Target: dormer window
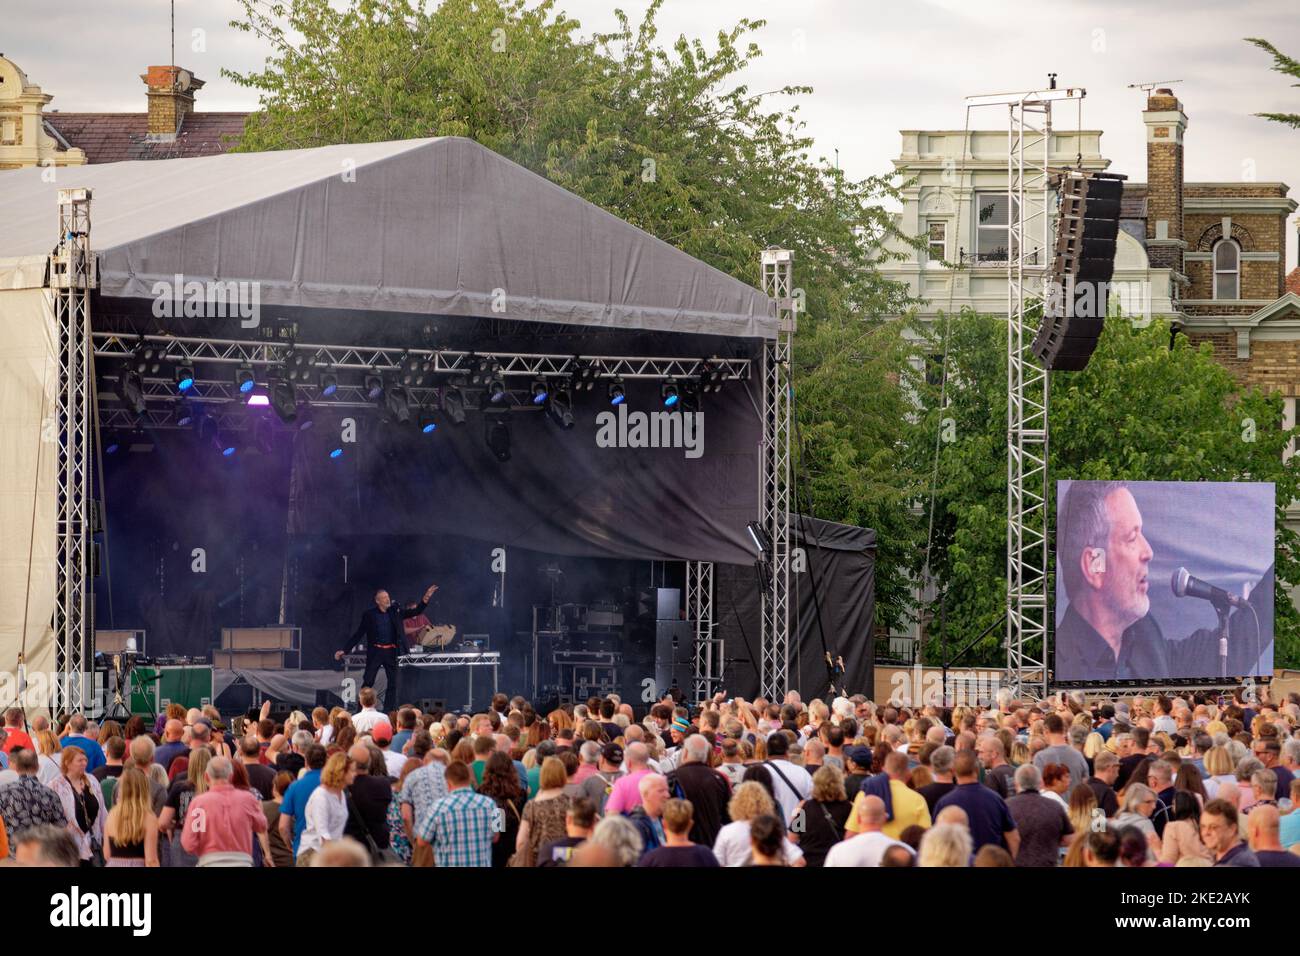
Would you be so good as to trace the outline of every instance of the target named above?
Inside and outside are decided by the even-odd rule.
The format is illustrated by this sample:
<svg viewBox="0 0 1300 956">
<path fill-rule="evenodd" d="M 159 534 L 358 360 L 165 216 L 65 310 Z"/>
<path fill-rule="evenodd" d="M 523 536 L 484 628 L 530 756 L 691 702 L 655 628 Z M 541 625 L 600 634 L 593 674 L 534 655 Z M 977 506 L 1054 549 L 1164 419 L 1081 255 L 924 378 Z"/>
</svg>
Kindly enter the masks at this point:
<svg viewBox="0 0 1300 956">
<path fill-rule="evenodd" d="M 1213 250 L 1213 298 L 1217 300 L 1235 300 L 1240 298 L 1240 248 L 1235 240 L 1225 239 L 1217 243 Z"/>
</svg>

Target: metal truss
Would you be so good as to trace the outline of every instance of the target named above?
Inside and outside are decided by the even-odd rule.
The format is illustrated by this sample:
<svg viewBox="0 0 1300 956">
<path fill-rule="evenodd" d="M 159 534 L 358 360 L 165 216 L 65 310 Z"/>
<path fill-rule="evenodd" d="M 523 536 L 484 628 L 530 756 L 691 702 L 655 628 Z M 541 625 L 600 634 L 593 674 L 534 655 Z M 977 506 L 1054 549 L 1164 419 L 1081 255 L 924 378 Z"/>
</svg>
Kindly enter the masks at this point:
<svg viewBox="0 0 1300 956">
<path fill-rule="evenodd" d="M 760 694 L 770 700 L 781 700 L 789 687 L 790 592 L 790 524 L 792 488 L 790 447 L 792 428 L 792 350 L 797 318 L 792 276 L 793 252 L 770 247 L 761 253 L 763 291 L 775 302 L 779 329 L 775 340 L 765 344 L 763 370 L 763 434 L 760 455 L 760 492 L 761 522 L 770 542 L 770 553 L 765 555 L 769 572 L 762 599 Z"/>
<path fill-rule="evenodd" d="M 90 615 L 89 572 L 92 445 L 91 441 L 93 364 L 90 333 L 90 299 L 94 276 L 90 240 L 90 189 L 60 189 L 58 193 L 59 240 L 50 260 L 50 284 L 54 291 L 55 321 L 58 339 L 56 507 L 57 591 L 52 623 L 56 652 L 56 669 L 63 679 L 53 683 L 50 705 L 52 713 L 80 711 L 92 702 L 86 699 L 86 675 L 93 652 Z"/>
<path fill-rule="evenodd" d="M 694 622 L 694 647 L 692 670 L 692 696 L 695 703 L 703 703 L 722 688 L 724 661 L 724 640 L 716 635 L 713 608 L 714 563 L 689 560 L 686 564 L 686 604 L 688 619 Z"/>
<path fill-rule="evenodd" d="M 405 358 L 429 359 L 432 374 L 472 374 L 479 359 L 496 361 L 499 373 L 506 376 L 563 377 L 595 365 L 598 377 L 631 379 L 694 378 L 707 371 L 721 372 L 724 380 L 746 380 L 750 373 L 750 360 L 736 358 L 646 357 L 515 353 L 511 352 L 381 348 L 359 346 L 268 342 L 155 335 L 136 336 L 120 333 L 99 332 L 94 335 L 96 357 L 129 360 L 140 343 L 166 347 L 167 358 L 174 361 L 206 362 L 268 366 L 279 366 L 292 354 L 307 353 L 312 367 L 322 369 L 391 372 L 399 371 Z"/>
<path fill-rule="evenodd" d="M 1047 695 L 1048 599 L 1048 438 L 1049 377 L 1045 368 L 1030 350 L 1044 298 L 1053 225 L 1053 195 L 1049 162 L 1052 129 L 1051 106 L 1054 101 L 1082 99 L 1086 92 L 1075 87 L 967 98 L 971 106 L 996 105 L 1008 110 L 1008 241 L 1007 370 L 1008 400 L 1006 632 L 1006 665 L 1008 686 L 1018 696 L 1043 698 Z"/>
</svg>

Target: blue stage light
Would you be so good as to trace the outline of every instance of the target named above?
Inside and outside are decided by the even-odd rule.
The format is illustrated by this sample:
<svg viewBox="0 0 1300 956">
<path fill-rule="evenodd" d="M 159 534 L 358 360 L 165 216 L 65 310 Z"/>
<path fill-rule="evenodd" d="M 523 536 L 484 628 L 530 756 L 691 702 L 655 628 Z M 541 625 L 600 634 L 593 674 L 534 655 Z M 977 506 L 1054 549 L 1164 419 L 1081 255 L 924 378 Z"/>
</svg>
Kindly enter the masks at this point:
<svg viewBox="0 0 1300 956">
<path fill-rule="evenodd" d="M 334 448 L 329 454 L 330 459 L 336 459 L 340 457 L 343 453 L 343 448 Z"/>
</svg>

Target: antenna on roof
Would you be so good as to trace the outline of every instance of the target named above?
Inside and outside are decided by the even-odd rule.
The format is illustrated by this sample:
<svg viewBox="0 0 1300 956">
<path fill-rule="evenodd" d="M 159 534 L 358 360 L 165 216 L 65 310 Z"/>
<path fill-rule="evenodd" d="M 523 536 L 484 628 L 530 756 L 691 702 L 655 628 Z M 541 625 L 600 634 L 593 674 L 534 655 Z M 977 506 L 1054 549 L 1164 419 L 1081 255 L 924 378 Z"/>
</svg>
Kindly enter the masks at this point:
<svg viewBox="0 0 1300 956">
<path fill-rule="evenodd" d="M 1149 82 L 1128 84 L 1127 88 L 1132 89 L 1141 89 L 1149 94 L 1155 88 L 1182 82 L 1182 80 L 1165 80 L 1163 81 L 1155 81 Z"/>
</svg>

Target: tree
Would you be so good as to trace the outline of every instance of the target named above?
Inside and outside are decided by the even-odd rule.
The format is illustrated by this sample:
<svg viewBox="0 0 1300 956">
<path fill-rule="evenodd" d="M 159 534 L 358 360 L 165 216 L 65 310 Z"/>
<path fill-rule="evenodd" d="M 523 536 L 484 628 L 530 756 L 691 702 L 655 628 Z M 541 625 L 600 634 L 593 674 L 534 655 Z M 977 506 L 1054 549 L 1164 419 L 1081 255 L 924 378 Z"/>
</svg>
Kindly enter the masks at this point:
<svg viewBox="0 0 1300 956">
<path fill-rule="evenodd" d="M 798 85 L 754 94 L 737 76 L 762 52 L 750 37 L 764 22 L 744 19 L 709 43 L 681 36 L 667 46 L 656 41 L 657 0 L 635 28 L 622 13 L 615 31 L 584 38 L 576 21 L 554 13 L 554 0 L 446 0 L 431 11 L 422 0 L 354 0 L 337 10 L 327 0 L 241 1 L 244 16 L 232 25 L 264 39 L 273 50 L 262 71 L 226 74 L 260 94 L 260 111 L 250 117 L 240 148 L 262 150 L 443 135 L 468 136 L 726 273 L 758 286 L 760 251 L 773 244 L 794 250 L 801 319 L 794 372 L 801 440 L 801 496 L 818 517 L 876 527 L 882 539 L 878 578 L 878 620 L 898 627 L 907 611 L 907 556 L 916 546 L 916 523 L 909 508 L 918 491 L 902 451 L 907 425 L 897 363 L 904 356 L 899 331 L 881 317 L 902 312 L 912 303 L 903 286 L 884 279 L 878 269 L 888 239 L 899 234 L 881 203 L 897 194 L 887 176 L 853 181 L 811 151 L 794 106 L 769 108 L 773 95 L 796 99 L 812 92 Z"/>
<path fill-rule="evenodd" d="M 1287 505 L 1300 497 L 1300 466 L 1295 458 L 1282 462 L 1291 435 L 1282 428 L 1282 397 L 1243 387 L 1213 357 L 1208 343 L 1197 347 L 1162 320 L 1134 324 L 1116 317 L 1108 321 L 1096 352 L 1084 372 L 1052 374 L 1049 479 L 1267 481 L 1276 483 L 1276 661 L 1279 667 L 1300 663 L 1300 616 L 1285 594 L 1300 582 L 1300 538 L 1285 526 Z M 1006 522 L 1006 320 L 969 313 L 951 317 L 948 346 L 947 408 L 940 408 L 938 386 L 912 376 L 924 409 L 916 428 L 931 441 L 943 418 L 950 419 L 953 441 L 941 444 L 932 565 L 946 596 L 946 622 L 952 643 L 965 643 L 1000 618 L 1005 600 Z M 978 649 L 984 663 L 1002 663 L 1002 629 L 997 627 Z M 943 320 L 921 342 L 921 348 L 942 351 Z M 915 454 L 927 452 L 919 438 L 912 442 Z M 937 656 L 937 635 L 927 652 Z"/>
<path fill-rule="evenodd" d="M 1282 53 L 1269 41 L 1259 38 L 1246 38 L 1248 42 L 1269 53 L 1273 58 L 1272 70 L 1293 77 L 1300 78 L 1300 62 Z M 1300 129 L 1300 114 L 1292 113 L 1285 113 L 1265 112 L 1254 115 L 1288 125 L 1293 128 Z M 1300 83 L 1295 83 L 1291 86 L 1300 86 Z"/>
</svg>

